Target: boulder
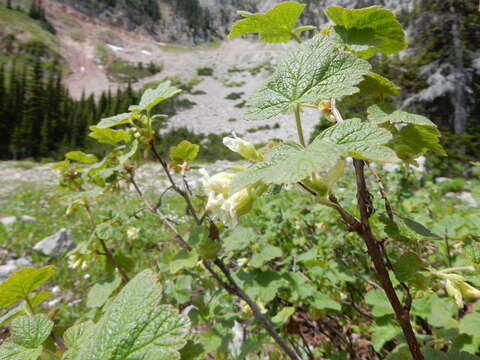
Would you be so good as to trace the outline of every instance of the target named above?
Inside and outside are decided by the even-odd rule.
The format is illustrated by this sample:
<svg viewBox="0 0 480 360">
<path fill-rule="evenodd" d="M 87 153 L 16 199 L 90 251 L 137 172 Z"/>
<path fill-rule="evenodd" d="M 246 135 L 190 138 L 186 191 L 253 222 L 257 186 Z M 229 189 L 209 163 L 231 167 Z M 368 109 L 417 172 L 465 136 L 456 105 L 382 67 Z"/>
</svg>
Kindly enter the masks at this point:
<svg viewBox="0 0 480 360">
<path fill-rule="evenodd" d="M 63 228 L 56 233 L 44 239 L 36 244 L 33 249 L 39 252 L 45 256 L 55 256 L 60 255 L 68 251 L 73 249 L 75 247 L 70 233 L 67 229 Z"/>
<path fill-rule="evenodd" d="M 0 266 L 0 282 L 5 280 L 14 272 L 22 268 L 32 266 L 32 264 L 31 259 L 30 259 L 26 257 L 24 258 L 12 259 L 8 260 L 5 264 L 1 265 Z"/>
</svg>

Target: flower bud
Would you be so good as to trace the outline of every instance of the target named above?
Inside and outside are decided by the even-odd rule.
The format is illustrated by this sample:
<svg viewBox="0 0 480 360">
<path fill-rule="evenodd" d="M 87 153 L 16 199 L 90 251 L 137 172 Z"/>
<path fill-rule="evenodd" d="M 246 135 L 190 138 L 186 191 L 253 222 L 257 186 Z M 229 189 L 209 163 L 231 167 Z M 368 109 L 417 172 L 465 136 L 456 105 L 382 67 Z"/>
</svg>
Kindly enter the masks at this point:
<svg viewBox="0 0 480 360">
<path fill-rule="evenodd" d="M 234 152 L 239 153 L 243 157 L 250 160 L 257 161 L 263 161 L 263 155 L 255 149 L 254 145 L 238 137 L 233 133 L 233 137 L 224 137 L 223 140 L 224 145 Z"/>
<path fill-rule="evenodd" d="M 239 191 L 231 196 L 226 200 L 222 206 L 222 210 L 224 210 L 228 215 L 227 221 L 231 222 L 234 227 L 237 223 L 240 216 L 244 215 L 250 211 L 252 207 L 254 201 L 256 197 L 250 192 L 248 188 L 246 188 Z"/>
<path fill-rule="evenodd" d="M 204 186 L 205 190 L 210 191 L 224 195 L 226 197 L 228 196 L 229 188 L 231 182 L 234 176 L 234 174 L 223 172 L 221 172 L 210 177 L 204 181 Z"/>
<path fill-rule="evenodd" d="M 463 282 L 459 282 L 458 287 L 464 297 L 472 299 L 480 299 L 480 290 L 472 286 L 466 282 L 462 281 Z"/>
<path fill-rule="evenodd" d="M 139 233 L 139 229 L 131 226 L 130 226 L 126 228 L 127 238 L 130 240 L 134 240 L 138 239 Z"/>
<path fill-rule="evenodd" d="M 455 302 L 459 307 L 463 307 L 463 300 L 462 293 L 459 289 L 458 285 L 459 285 L 457 281 L 453 280 L 446 280 L 445 287 L 447 292 L 449 296 L 453 298 Z"/>
</svg>

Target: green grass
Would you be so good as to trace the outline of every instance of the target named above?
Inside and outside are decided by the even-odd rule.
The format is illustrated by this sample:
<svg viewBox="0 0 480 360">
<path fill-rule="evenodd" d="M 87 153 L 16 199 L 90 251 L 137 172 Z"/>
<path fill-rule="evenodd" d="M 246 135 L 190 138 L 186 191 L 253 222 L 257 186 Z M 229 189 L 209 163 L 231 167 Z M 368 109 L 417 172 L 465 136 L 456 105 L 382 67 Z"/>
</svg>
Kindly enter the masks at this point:
<svg viewBox="0 0 480 360">
<path fill-rule="evenodd" d="M 102 256 L 98 256 L 98 261 L 93 262 L 87 269 L 82 271 L 69 268 L 66 257 L 62 256 L 50 258 L 41 255 L 32 250 L 33 246 L 45 237 L 53 234 L 64 227 L 70 231 L 76 244 L 86 241 L 91 237 L 91 230 L 85 213 L 80 210 L 66 216 L 67 202 L 62 194 L 56 186 L 29 182 L 15 182 L 15 191 L 0 194 L 1 216 L 15 216 L 28 215 L 36 218 L 36 222 L 17 222 L 13 226 L 6 228 L 0 225 L 0 247 L 20 256 L 30 255 L 35 266 L 41 266 L 49 264 L 55 265 L 56 269 L 55 276 L 50 280 L 49 285 L 59 285 L 63 294 L 73 290 L 73 299 L 85 299 L 88 289 L 104 275 L 106 265 Z M 159 251 L 154 251 L 164 241 L 171 240 L 172 236 L 162 225 L 157 218 L 141 212 L 137 218 L 131 217 L 136 210 L 142 208 L 140 200 L 132 193 L 122 193 L 122 196 L 111 193 L 92 205 L 93 213 L 97 222 L 112 218 L 122 212 L 122 216 L 130 216 L 129 225 L 141 229 L 138 239 L 129 242 L 125 237 L 109 241 L 109 246 L 115 249 L 116 253 L 121 253 L 135 260 L 132 274 L 152 265 Z M 162 211 L 169 216 L 174 217 L 181 214 L 183 210 L 182 199 L 174 195 L 165 196 Z M 76 319 L 83 313 L 84 303 L 72 308 L 66 303 L 60 305 L 60 320 L 66 322 Z M 10 164 L 16 168 L 28 168 L 33 164 L 28 162 L 22 165 L 18 162 Z M 2 182 L 0 187 L 9 186 L 8 182 Z M 84 274 L 90 275 L 87 279 Z"/>
<path fill-rule="evenodd" d="M 71 31 L 75 30 L 79 30 L 82 28 L 80 23 L 73 18 L 64 13 L 60 12 L 55 12 L 54 14 L 56 18 L 62 22 L 63 24 L 68 26 Z"/>
<path fill-rule="evenodd" d="M 74 241 L 78 244 L 89 239 L 91 235 L 91 230 L 83 209 L 66 216 L 67 201 L 55 185 L 42 182 L 37 179 L 22 182 L 7 179 L 0 183 L 0 189 L 5 189 L 15 186 L 13 191 L 0 191 L 0 216 L 14 216 L 29 215 L 36 218 L 37 222 L 17 223 L 7 229 L 0 225 L 0 246 L 16 254 L 31 256 L 35 267 L 50 264 L 55 265 L 56 269 L 55 275 L 46 286 L 59 285 L 62 295 L 66 300 L 59 304 L 59 313 L 60 325 L 70 323 L 85 315 L 85 301 L 89 288 L 104 276 L 106 263 L 101 255 L 84 270 L 69 268 L 65 257 L 48 258 L 35 253 L 32 249 L 35 243 L 65 227 L 71 231 Z M 119 237 L 108 241 L 109 247 L 133 260 L 131 275 L 155 264 L 162 255 L 162 248 L 165 243 L 174 241 L 172 235 L 155 216 L 142 212 L 138 213 L 136 218 L 132 215 L 144 206 L 133 192 L 123 191 L 119 194 L 111 192 L 92 204 L 93 213 L 97 223 L 121 218 L 120 229 L 130 226 L 140 229 L 138 238 L 130 241 L 122 229 Z M 380 174 L 390 188 L 389 195 L 396 210 L 402 213 L 406 211 L 426 225 L 431 226 L 435 221 L 452 215 L 452 210 L 458 213 L 457 217 L 472 216 L 479 210 L 471 207 L 455 199 L 441 196 L 442 184 L 428 183 L 422 188 L 415 181 L 404 187 L 399 188 L 399 177 L 403 175 L 399 172 L 391 174 Z M 274 233 L 277 220 L 266 209 L 277 209 L 276 202 L 288 208 L 288 201 L 292 201 L 292 207 L 304 204 L 297 199 L 305 194 L 285 193 L 279 198 L 265 195 L 257 201 L 252 212 L 243 219 L 242 223 L 252 223 Z M 190 229 L 191 223 L 183 219 L 185 208 L 183 200 L 176 195 L 168 194 L 164 198 L 162 209 L 163 214 L 178 221 L 182 233 Z M 348 185 L 348 178 L 343 178 L 339 186 L 345 189 L 339 193 L 347 207 L 353 206 L 354 192 L 355 188 Z M 18 169 L 29 169 L 39 164 L 31 162 L 2 162 L 0 165 Z M 480 194 L 480 181 L 476 180 L 462 180 L 465 186 L 472 191 L 477 198 Z M 381 209 L 383 205 L 372 180 L 371 188 L 374 195 L 376 208 Z M 73 300 L 83 300 L 80 304 L 73 306 L 68 305 Z M 318 219 L 327 220 L 312 215 L 312 224 L 316 224 Z M 285 221 L 285 226 L 293 227 L 294 222 Z M 416 196 L 412 197 L 411 189 L 416 189 Z M 435 215 L 429 215 L 427 209 L 431 209 Z"/>
<path fill-rule="evenodd" d="M 151 71 L 148 64 L 135 64 L 123 59 L 117 58 L 106 67 L 110 76 L 117 81 L 126 82 L 130 80 L 134 82 L 146 77 L 154 75 L 154 74 L 162 71 L 162 65 L 158 65 Z"/>
<path fill-rule="evenodd" d="M 0 33 L 2 37 L 8 34 L 14 34 L 18 39 L 21 35 L 22 40 L 25 36 L 29 40 L 36 40 L 46 45 L 52 52 L 57 53 L 59 52 L 59 45 L 56 37 L 43 28 L 38 21 L 31 19 L 26 13 L 8 9 L 2 4 L 0 7 Z"/>
</svg>

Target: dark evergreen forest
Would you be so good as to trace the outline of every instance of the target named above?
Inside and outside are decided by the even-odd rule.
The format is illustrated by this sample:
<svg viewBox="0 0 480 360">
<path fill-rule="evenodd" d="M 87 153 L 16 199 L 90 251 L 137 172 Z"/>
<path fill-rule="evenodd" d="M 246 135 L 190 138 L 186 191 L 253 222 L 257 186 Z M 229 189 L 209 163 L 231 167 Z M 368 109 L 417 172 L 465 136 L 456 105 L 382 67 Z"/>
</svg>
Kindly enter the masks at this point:
<svg viewBox="0 0 480 360">
<path fill-rule="evenodd" d="M 63 151 L 76 147 L 86 147 L 88 127 L 97 122 L 100 118 L 126 111 L 129 105 L 137 101 L 137 95 L 129 84 L 124 90 L 119 90 L 113 94 L 109 91 L 105 92 L 97 99 L 92 95 L 83 96 L 78 101 L 72 98 L 62 82 L 62 74 L 59 66 L 50 66 L 47 71 L 39 57 L 32 65 L 24 65 L 21 69 L 14 63 L 0 67 L 0 159 L 20 159 L 30 157 L 38 159 L 44 157 L 54 157 Z"/>
</svg>

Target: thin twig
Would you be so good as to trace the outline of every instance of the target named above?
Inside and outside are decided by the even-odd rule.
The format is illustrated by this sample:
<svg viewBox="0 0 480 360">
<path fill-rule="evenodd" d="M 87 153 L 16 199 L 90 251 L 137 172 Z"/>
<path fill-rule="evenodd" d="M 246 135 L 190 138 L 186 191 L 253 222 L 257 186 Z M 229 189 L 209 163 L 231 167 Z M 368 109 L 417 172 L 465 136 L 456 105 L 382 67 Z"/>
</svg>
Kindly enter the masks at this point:
<svg viewBox="0 0 480 360">
<path fill-rule="evenodd" d="M 128 283 L 130 279 L 129 277 L 122 267 L 115 258 L 113 254 L 106 244 L 104 240 L 99 237 L 96 233 L 96 224 L 94 220 L 93 216 L 89 202 L 85 199 L 83 204 L 87 217 L 89 221 L 92 232 L 99 241 L 104 251 L 104 254 L 113 267 L 117 269 L 121 277 L 124 284 Z M 81 185 L 77 183 L 73 178 L 72 182 L 76 187 L 78 191 L 84 191 Z"/>
<path fill-rule="evenodd" d="M 300 360 L 300 358 L 288 345 L 285 341 L 278 333 L 267 317 L 263 314 L 260 309 L 252 299 L 237 285 L 230 272 L 221 259 L 217 258 L 214 263 L 221 271 L 228 281 L 223 281 L 216 271 L 212 267 L 210 262 L 206 260 L 202 260 L 203 264 L 207 270 L 219 283 L 225 290 L 233 295 L 235 295 L 246 302 L 251 309 L 255 317 L 270 335 L 292 360 Z M 160 219 L 174 234 L 181 247 L 191 251 L 192 247 L 188 243 L 178 231 L 172 222 L 171 222 L 149 203 L 136 182 L 132 173 L 131 172 L 130 181 L 137 193 L 149 210 L 160 218 Z M 198 217 L 194 211 L 191 215 L 198 219 Z M 185 200 L 189 199 L 188 194 L 185 195 Z M 176 185 L 172 187 L 175 189 Z"/>
<path fill-rule="evenodd" d="M 178 187 L 173 178 L 169 169 L 168 165 L 161 157 L 155 147 L 154 140 L 150 141 L 150 146 L 155 158 L 159 161 L 170 183 L 173 190 L 183 197 L 187 205 L 187 209 L 190 214 L 194 219 L 197 225 L 202 224 L 194 208 L 190 198 L 187 192 Z"/>
<path fill-rule="evenodd" d="M 405 291 L 406 295 L 406 297 L 404 307 L 409 311 L 411 310 L 412 300 L 413 302 L 410 290 L 406 283 L 400 280 L 400 284 Z M 394 268 L 389 256 L 386 250 L 384 245 L 384 241 L 379 241 L 381 242 L 378 242 L 380 246 L 385 259 L 389 269 L 394 272 Z"/>
<path fill-rule="evenodd" d="M 298 182 L 299 187 L 300 186 L 309 193 L 314 196 L 318 195 L 317 194 L 316 192 L 311 189 L 303 183 L 302 182 Z"/>
<path fill-rule="evenodd" d="M 226 278 L 231 287 L 233 291 L 232 294 L 236 295 L 247 303 L 251 309 L 256 319 L 262 324 L 265 329 L 270 335 L 284 351 L 292 360 L 300 360 L 300 357 L 293 351 L 282 337 L 278 333 L 271 322 L 269 320 L 261 311 L 255 302 L 237 285 L 230 272 L 221 259 L 217 258 L 214 262 L 217 267 L 219 268 Z"/>
<path fill-rule="evenodd" d="M 367 165 L 370 171 L 374 177 L 378 185 L 380 193 L 384 201 L 386 211 L 389 217 L 392 222 L 394 221 L 394 214 L 393 209 L 386 193 L 384 185 L 382 180 L 379 176 L 372 164 L 370 162 L 366 162 Z"/>
<path fill-rule="evenodd" d="M 159 209 L 162 206 L 163 198 L 168 191 L 172 190 L 172 186 L 170 186 L 166 188 L 161 194 L 157 203 L 155 207 L 155 209 Z"/>
</svg>

